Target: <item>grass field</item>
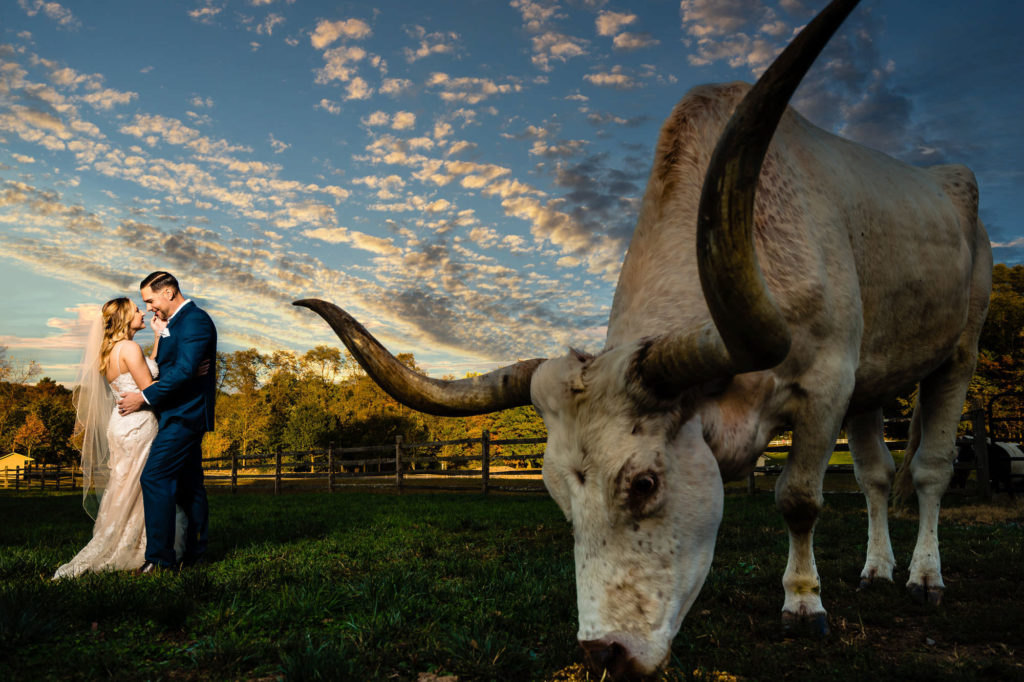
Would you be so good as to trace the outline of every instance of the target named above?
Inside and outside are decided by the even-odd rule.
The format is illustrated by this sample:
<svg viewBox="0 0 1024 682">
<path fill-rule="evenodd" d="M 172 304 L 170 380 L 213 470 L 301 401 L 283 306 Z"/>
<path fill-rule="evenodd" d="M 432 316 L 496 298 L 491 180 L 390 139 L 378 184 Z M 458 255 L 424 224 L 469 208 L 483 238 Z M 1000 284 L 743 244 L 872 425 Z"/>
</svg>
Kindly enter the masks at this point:
<svg viewBox="0 0 1024 682">
<path fill-rule="evenodd" d="M 91 575 L 76 581 L 50 582 L 49 575 L 87 541 L 91 528 L 74 494 L 0 494 L 0 679 L 302 680 L 325 679 L 380 680 L 586 680 L 575 645 L 576 614 L 571 531 L 552 501 L 541 495 L 410 494 L 404 496 L 350 492 L 271 495 L 212 493 L 211 564 L 189 572 L 137 578 L 124 574 Z M 778 627 L 787 539 L 770 494 L 729 494 L 712 573 L 675 642 L 668 679 L 821 680 L 1024 680 L 1024 506 L 1003 502 L 990 507 L 970 507 L 954 499 L 940 529 L 947 590 L 944 606 L 934 608 L 912 602 L 902 587 L 917 525 L 913 514 L 893 520 L 893 536 L 899 566 L 896 585 L 857 591 L 867 522 L 859 495 L 830 495 L 816 535 L 817 560 L 834 632 L 824 641 L 785 638 Z"/>
</svg>

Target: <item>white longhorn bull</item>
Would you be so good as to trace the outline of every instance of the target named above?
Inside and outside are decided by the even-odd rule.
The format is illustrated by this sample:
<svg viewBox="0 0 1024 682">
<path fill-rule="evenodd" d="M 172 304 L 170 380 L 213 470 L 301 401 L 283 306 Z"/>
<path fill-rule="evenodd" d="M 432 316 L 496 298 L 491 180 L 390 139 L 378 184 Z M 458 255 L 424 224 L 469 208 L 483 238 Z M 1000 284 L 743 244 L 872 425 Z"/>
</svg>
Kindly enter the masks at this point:
<svg viewBox="0 0 1024 682">
<path fill-rule="evenodd" d="M 665 662 L 673 638 L 708 574 L 723 508 L 723 482 L 749 473 L 773 434 L 791 427 L 794 443 L 776 489 L 777 505 L 789 527 L 790 545 L 782 619 L 828 631 L 811 542 L 821 504 L 823 475 L 837 436 L 844 423 L 869 512 L 867 556 L 861 579 L 892 581 L 895 562 L 888 534 L 887 507 L 895 467 L 882 438 L 881 403 L 903 389 L 920 384 L 908 448 L 909 471 L 920 503 L 920 527 L 906 585 L 918 596 L 938 603 L 943 589 L 937 538 L 939 504 L 953 470 L 956 428 L 975 361 L 991 283 L 991 249 L 977 212 L 977 185 L 971 172 L 961 165 L 918 169 L 818 129 L 786 105 L 803 74 L 857 0 L 836 0 L 798 36 L 753 88 L 737 83 L 694 88 L 680 101 L 662 128 L 638 221 L 614 297 L 605 348 L 594 357 L 573 351 L 564 357 L 521 362 L 480 377 L 444 382 L 413 373 L 391 356 L 357 321 L 333 304 L 313 299 L 296 302 L 323 315 L 370 375 L 397 400 L 425 412 L 450 415 L 477 414 L 533 402 L 549 432 L 543 467 L 544 484 L 574 527 L 580 641 L 591 666 L 620 678 L 648 674 Z"/>
</svg>

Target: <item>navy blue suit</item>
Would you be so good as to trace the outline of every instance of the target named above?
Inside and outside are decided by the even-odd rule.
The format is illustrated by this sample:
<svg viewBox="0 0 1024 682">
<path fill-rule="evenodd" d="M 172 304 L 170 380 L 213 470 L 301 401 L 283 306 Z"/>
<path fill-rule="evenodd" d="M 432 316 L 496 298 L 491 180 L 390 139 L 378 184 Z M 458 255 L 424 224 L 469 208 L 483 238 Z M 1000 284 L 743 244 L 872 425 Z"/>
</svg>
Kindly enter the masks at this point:
<svg viewBox="0 0 1024 682">
<path fill-rule="evenodd" d="M 191 302 L 180 307 L 167 324 L 168 335 L 160 339 L 157 355 L 159 380 L 142 391 L 144 396 L 157 415 L 159 430 L 140 478 L 142 489 L 147 537 L 146 560 L 167 567 L 177 563 L 174 548 L 176 504 L 183 508 L 188 518 L 184 560 L 188 562 L 198 559 L 206 550 L 209 514 L 207 496 L 203 481 L 201 444 L 204 433 L 213 429 L 216 388 L 215 367 L 217 335 L 215 326 L 207 313 Z M 210 369 L 204 376 L 198 376 L 198 367 L 205 360 L 211 361 Z"/>
</svg>

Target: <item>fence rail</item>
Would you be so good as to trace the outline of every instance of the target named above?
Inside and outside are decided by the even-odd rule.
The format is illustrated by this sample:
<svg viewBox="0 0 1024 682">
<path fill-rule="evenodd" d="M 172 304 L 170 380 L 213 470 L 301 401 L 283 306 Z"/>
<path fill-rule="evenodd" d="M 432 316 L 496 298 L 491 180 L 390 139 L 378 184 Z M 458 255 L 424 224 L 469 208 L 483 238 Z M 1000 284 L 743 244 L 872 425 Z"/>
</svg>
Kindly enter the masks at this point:
<svg viewBox="0 0 1024 682">
<path fill-rule="evenodd" d="M 57 463 L 59 464 L 27 464 L 23 467 L 5 467 L 0 470 L 0 478 L 2 489 L 18 492 L 32 489 L 43 490 L 74 490 L 81 487 L 82 476 L 81 467 Z"/>
<path fill-rule="evenodd" d="M 494 446 L 542 445 L 547 441 L 543 438 L 515 438 L 493 439 L 487 430 L 480 437 L 440 441 L 405 443 L 400 435 L 393 444 L 316 449 L 303 451 L 283 450 L 262 453 L 203 458 L 206 481 L 212 485 L 228 485 L 234 494 L 241 485 L 272 482 L 274 493 L 280 493 L 284 488 L 332 491 L 349 486 L 394 488 L 399 492 L 406 488 L 425 489 L 499 491 L 544 491 L 539 466 L 544 454 L 493 454 Z M 3 488 L 17 492 L 31 490 L 72 490 L 81 487 L 82 473 L 76 465 L 30 465 L 0 471 Z M 974 486 L 961 492 L 991 498 L 988 454 L 985 444 L 988 433 L 986 409 L 966 413 L 960 420 L 971 423 L 976 463 L 956 464 L 956 469 L 976 472 Z M 747 491 L 754 494 L 765 480 L 781 474 L 783 466 L 763 457 L 747 478 Z M 447 446 L 477 447 L 477 453 L 454 455 L 422 454 L 423 450 L 435 450 Z M 792 442 L 773 440 L 764 453 L 789 452 Z M 829 465 L 826 473 L 845 475 L 855 473 L 852 465 Z M 885 442 L 890 451 L 904 450 L 908 444 L 906 440 L 890 440 Z M 841 440 L 835 444 L 834 452 L 849 452 L 849 444 Z M 907 420 L 887 420 L 889 425 Z"/>
</svg>

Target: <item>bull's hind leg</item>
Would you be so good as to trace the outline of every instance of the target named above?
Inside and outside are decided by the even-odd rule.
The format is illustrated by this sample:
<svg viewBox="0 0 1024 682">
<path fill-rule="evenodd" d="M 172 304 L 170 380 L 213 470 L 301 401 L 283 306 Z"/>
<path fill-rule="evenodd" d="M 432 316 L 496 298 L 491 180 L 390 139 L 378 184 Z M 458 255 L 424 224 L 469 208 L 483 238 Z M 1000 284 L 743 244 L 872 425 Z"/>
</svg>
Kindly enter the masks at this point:
<svg viewBox="0 0 1024 682">
<path fill-rule="evenodd" d="M 976 353 L 960 349 L 952 359 L 921 382 L 915 416 L 920 425 L 920 443 L 910 461 L 910 469 L 919 504 L 919 529 L 911 564 L 907 587 L 915 596 L 935 604 L 940 603 L 945 586 L 942 579 L 938 540 L 938 523 L 941 498 L 947 488 L 953 472 L 953 462 L 956 456 L 955 437 L 969 382 L 975 367 Z"/>
<path fill-rule="evenodd" d="M 854 463 L 855 476 L 866 498 L 868 514 L 868 540 L 865 564 L 861 574 L 861 588 L 877 580 L 892 582 L 895 561 L 890 540 L 888 524 L 888 506 L 895 470 L 893 459 L 883 439 L 883 418 L 881 410 L 852 417 L 847 421 L 847 431 Z"/>
<path fill-rule="evenodd" d="M 833 414 L 835 401 L 825 400 L 814 402 L 808 400 L 800 414 L 800 421 L 794 424 L 793 444 L 784 469 L 776 485 L 776 503 L 788 526 L 790 543 L 787 567 L 783 579 L 785 594 L 782 616 L 784 627 L 791 632 L 799 628 L 823 635 L 829 632 L 828 619 L 820 597 L 820 583 L 813 552 L 813 529 L 823 504 L 822 489 L 824 474 L 842 423 L 842 414 Z"/>
</svg>

